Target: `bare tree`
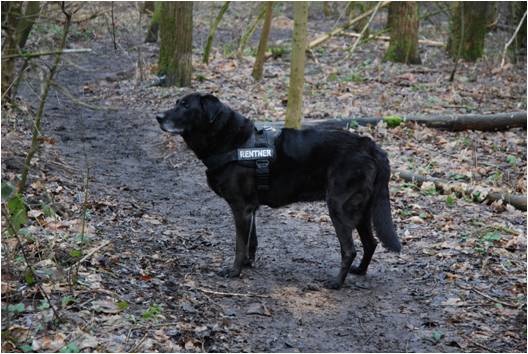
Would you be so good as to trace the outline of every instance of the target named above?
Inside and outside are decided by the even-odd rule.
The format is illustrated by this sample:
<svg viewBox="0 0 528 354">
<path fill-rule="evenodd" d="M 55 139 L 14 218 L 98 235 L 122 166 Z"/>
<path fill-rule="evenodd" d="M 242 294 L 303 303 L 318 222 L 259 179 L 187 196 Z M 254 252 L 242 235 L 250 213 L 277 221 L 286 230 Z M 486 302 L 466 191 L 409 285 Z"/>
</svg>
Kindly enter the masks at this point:
<svg viewBox="0 0 528 354">
<path fill-rule="evenodd" d="M 419 24 L 417 3 L 413 1 L 405 2 L 401 1 L 390 3 L 389 8 L 388 24 L 390 31 L 390 44 L 384 56 L 384 60 L 404 63 L 409 64 L 420 64 L 421 62 L 418 50 L 418 32 Z"/>
<path fill-rule="evenodd" d="M 462 58 L 469 61 L 475 61 L 483 55 L 484 51 L 485 37 L 487 30 L 486 28 L 488 16 L 488 8 L 493 5 L 491 2 L 453 2 L 451 10 L 450 29 L 450 33 L 447 48 L 449 55 L 453 58 L 457 59 Z"/>
<path fill-rule="evenodd" d="M 285 123 L 285 127 L 290 128 L 300 128 L 302 116 L 302 107 L 304 80 L 304 74 L 305 56 L 307 33 L 307 24 L 309 3 L 305 1 L 300 1 L 293 4 L 294 12 L 294 24 L 292 46 L 292 50 L 290 78 L 288 93 L 288 103 Z"/>
<path fill-rule="evenodd" d="M 165 75 L 164 82 L 166 86 L 190 86 L 192 73 L 192 22 L 193 2 L 162 2 L 160 22 L 160 44 L 159 67 L 160 74 Z"/>
<path fill-rule="evenodd" d="M 272 15 L 273 7 L 273 2 L 269 1 L 266 4 L 266 15 L 261 34 L 259 44 L 255 61 L 252 73 L 253 78 L 258 81 L 262 78 L 263 70 L 264 65 L 268 39 L 271 26 Z"/>
</svg>

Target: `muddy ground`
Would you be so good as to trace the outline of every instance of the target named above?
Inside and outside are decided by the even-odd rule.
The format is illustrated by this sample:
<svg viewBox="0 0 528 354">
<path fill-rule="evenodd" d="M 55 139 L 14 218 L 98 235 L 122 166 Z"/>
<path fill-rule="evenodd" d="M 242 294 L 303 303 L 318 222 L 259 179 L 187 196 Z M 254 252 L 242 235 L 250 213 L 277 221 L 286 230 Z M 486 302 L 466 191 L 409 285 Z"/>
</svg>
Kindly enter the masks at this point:
<svg viewBox="0 0 528 354">
<path fill-rule="evenodd" d="M 39 166 L 49 166 L 40 174 L 34 172 L 32 182 L 44 175 L 62 188 L 54 195 L 80 203 L 84 176 L 89 166 L 90 248 L 98 250 L 83 265 L 79 274 L 80 285 L 71 292 L 64 284 L 49 288 L 57 302 L 66 292 L 75 295 L 76 302 L 60 309 L 67 323 L 34 331 L 36 323 L 46 318 L 43 313 L 19 314 L 10 320 L 30 330 L 33 349 L 48 349 L 42 338 L 61 339 L 64 345 L 75 341 L 81 350 L 114 351 L 261 351 L 391 352 L 526 351 L 526 218 L 523 212 L 460 200 L 454 209 L 446 206 L 445 197 L 428 194 L 394 179 L 391 184 L 393 213 L 404 250 L 398 256 L 378 248 L 367 276 L 349 276 L 343 289 L 337 291 L 325 289 L 322 283 L 337 272 L 340 263 L 338 243 L 324 203 L 305 203 L 274 210 L 263 206 L 256 215 L 259 246 L 255 268 L 245 270 L 239 279 L 223 279 L 215 272 L 231 263 L 234 250 L 234 226 L 227 204 L 206 186 L 205 168 L 179 138 L 162 134 L 153 116 L 169 106 L 183 90 L 154 87 L 135 80 L 137 34 L 120 30 L 120 48 L 115 52 L 107 33 L 90 41 L 76 41 L 75 46 L 91 46 L 93 54 L 68 57 L 76 66 L 65 63 L 56 80 L 82 100 L 115 110 L 82 108 L 55 91 L 49 98 L 43 131 L 56 143 L 39 156 Z M 271 91 L 252 83 L 251 99 L 228 94 L 228 101 L 246 114 L 276 105 L 267 118 L 281 115 L 281 99 L 255 107 L 250 101 L 259 101 L 258 91 Z M 484 113 L 500 107 L 526 109 L 526 84 L 515 82 L 509 86 L 509 96 L 479 107 Z M 244 63 L 233 69 L 219 57 L 220 66 L 210 70 L 197 65 L 209 78 L 192 89 L 207 90 L 211 85 L 222 86 L 221 82 L 214 82 L 214 75 L 243 75 L 251 66 Z M 520 167 L 511 173 L 522 179 L 526 174 L 526 132 L 520 128 L 506 136 L 513 144 L 509 153 L 517 153 Z M 399 164 L 397 145 L 387 132 L 373 129 L 365 132 L 377 137 L 394 158 L 392 166 Z M 476 252 L 483 231 L 499 230 L 501 239 Z M 156 61 L 156 44 L 142 48 L 147 67 Z M 362 105 L 367 114 L 380 109 L 356 97 L 350 107 Z M 71 229 L 44 227 L 49 238 L 67 234 Z M 78 218 L 79 209 L 63 210 L 58 221 Z M 284 58 L 271 65 L 270 72 L 278 72 L 289 63 Z M 331 26 L 331 20 L 311 19 L 322 28 Z M 64 167 L 45 163 L 59 155 Z M 3 167 L 3 173 L 16 169 L 16 161 Z M 461 137 L 449 133 L 441 136 L 451 142 Z M 464 102 L 454 109 L 464 111 L 471 102 Z M 228 44 L 229 36 L 220 31 L 219 38 Z M 116 309 L 109 305 L 119 301 L 127 304 Z M 311 117 L 328 116 L 324 108 Z M 425 140 L 438 133 L 425 132 Z M 351 83 L 352 91 L 364 89 Z M 398 111 L 413 111 L 407 105 Z M 209 13 L 205 7 L 200 21 Z M 526 73 L 526 66 L 514 69 Z M 481 138 L 468 133 L 462 137 Z M 28 87 L 22 92 L 31 97 Z M 196 38 L 203 38 L 198 28 Z"/>
</svg>

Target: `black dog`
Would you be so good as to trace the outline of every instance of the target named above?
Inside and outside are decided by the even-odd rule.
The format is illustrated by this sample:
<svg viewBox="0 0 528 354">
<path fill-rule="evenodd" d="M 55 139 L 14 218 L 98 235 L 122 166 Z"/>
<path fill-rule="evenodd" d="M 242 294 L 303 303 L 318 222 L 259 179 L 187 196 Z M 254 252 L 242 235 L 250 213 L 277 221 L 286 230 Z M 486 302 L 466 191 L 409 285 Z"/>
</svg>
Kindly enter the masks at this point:
<svg viewBox="0 0 528 354">
<path fill-rule="evenodd" d="M 251 265 L 255 258 L 257 239 L 253 215 L 261 204 L 275 208 L 295 202 L 325 200 L 341 247 L 341 266 L 338 276 L 327 284 L 330 288 L 341 288 L 349 271 L 356 274 L 365 274 L 377 244 L 372 232 L 373 223 L 378 238 L 388 250 L 399 252 L 401 247 L 392 222 L 388 187 L 390 168 L 387 156 L 371 139 L 342 130 L 318 129 L 283 129 L 274 140 L 274 158 L 269 165 L 269 188 L 265 190 L 258 188 L 257 174 L 254 166 L 227 160 L 225 164 L 210 166 L 211 158 L 247 146 L 249 141 L 254 141 L 256 130 L 252 122 L 223 104 L 214 95 L 194 93 L 177 100 L 175 108 L 156 117 L 163 131 L 181 135 L 187 144 L 207 167 L 207 181 L 212 190 L 227 201 L 233 211 L 236 227 L 236 253 L 233 267 L 222 271 L 223 276 L 238 277 L 243 266 Z M 354 227 L 358 232 L 365 251 L 358 267 L 351 266 L 356 255 L 352 234 Z"/>
</svg>

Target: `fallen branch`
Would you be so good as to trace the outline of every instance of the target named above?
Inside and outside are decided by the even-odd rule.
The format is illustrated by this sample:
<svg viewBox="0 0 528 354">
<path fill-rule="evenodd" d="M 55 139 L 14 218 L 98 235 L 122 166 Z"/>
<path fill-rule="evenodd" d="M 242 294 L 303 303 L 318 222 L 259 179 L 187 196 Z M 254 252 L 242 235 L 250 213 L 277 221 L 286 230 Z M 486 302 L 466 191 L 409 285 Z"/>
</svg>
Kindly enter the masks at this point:
<svg viewBox="0 0 528 354">
<path fill-rule="evenodd" d="M 331 31 L 326 33 L 315 39 L 309 42 L 306 47 L 306 51 L 309 52 L 315 47 L 320 45 L 336 35 L 341 33 L 352 26 L 356 23 L 360 21 L 374 13 L 380 9 L 388 5 L 391 1 L 384 1 L 377 7 L 365 12 L 357 17 L 349 21 L 343 25 L 338 27 Z M 267 52 L 265 56 L 266 60 L 267 59 L 273 56 L 272 52 Z"/>
<path fill-rule="evenodd" d="M 427 176 L 420 176 L 408 171 L 394 171 L 394 175 L 398 176 L 405 181 L 420 185 L 425 182 L 430 182 L 434 183 L 436 189 L 442 192 L 447 193 L 455 192 L 470 195 L 472 195 L 476 188 L 463 183 L 458 183 L 452 182 L 438 178 Z M 527 210 L 527 195 L 513 195 L 509 193 L 505 193 L 489 192 L 482 201 L 494 202 L 499 200 L 503 202 L 511 205 L 517 209 L 524 211 Z"/>
<path fill-rule="evenodd" d="M 359 16 L 349 21 L 345 24 L 313 40 L 308 44 L 307 49 L 311 49 L 325 42 L 334 36 L 344 31 L 349 28 L 356 23 L 371 15 L 371 14 L 386 6 L 391 2 L 389 1 L 384 1 L 377 7 L 365 12 Z"/>
<path fill-rule="evenodd" d="M 304 121 L 303 124 L 307 126 L 315 126 L 323 128 L 329 128 L 340 129 L 353 127 L 358 125 L 362 126 L 375 125 L 382 121 L 392 121 L 396 120 L 398 123 L 409 122 L 415 122 L 433 128 L 453 131 L 472 130 L 491 131 L 508 130 L 506 129 L 521 127 L 526 128 L 527 120 L 527 112 L 513 112 L 511 113 L 456 115 L 452 114 L 425 116 L 416 116 L 408 115 L 385 117 L 374 117 L 340 118 L 324 120 L 312 120 Z M 274 122 L 261 125 L 269 125 L 275 127 L 282 127 L 283 122 Z"/>
<path fill-rule="evenodd" d="M 418 40 L 418 43 L 422 45 L 437 47 L 444 47 L 447 45 L 446 44 L 442 42 L 425 39 L 421 40 Z M 372 35 L 367 37 L 369 39 L 373 39 L 383 41 L 390 41 L 390 37 L 388 36 L 376 35 Z M 353 32 L 343 32 L 342 35 L 352 37 L 359 38 L 360 34 Z"/>
<path fill-rule="evenodd" d="M 372 21 L 380 7 L 382 3 L 381 0 L 375 7 L 368 21 L 363 28 L 359 35 L 357 39 L 354 43 L 352 47 L 346 57 L 344 57 L 348 59 L 352 55 L 367 29 L 368 29 Z"/>
<path fill-rule="evenodd" d="M 89 48 L 78 48 L 76 49 L 68 49 L 48 51 L 43 52 L 27 53 L 22 52 L 20 53 L 2 56 L 2 61 L 5 60 L 13 58 L 22 57 L 28 59 L 29 59 L 42 56 L 55 55 L 71 54 L 91 52 L 93 50 Z"/>
</svg>

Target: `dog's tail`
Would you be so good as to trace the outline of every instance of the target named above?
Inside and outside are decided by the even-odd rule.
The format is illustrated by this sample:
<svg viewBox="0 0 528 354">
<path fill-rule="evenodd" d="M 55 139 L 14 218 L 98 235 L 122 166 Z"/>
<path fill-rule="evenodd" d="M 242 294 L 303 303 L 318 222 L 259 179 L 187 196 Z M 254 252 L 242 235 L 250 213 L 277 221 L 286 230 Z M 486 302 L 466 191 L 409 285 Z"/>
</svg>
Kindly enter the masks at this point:
<svg viewBox="0 0 528 354">
<path fill-rule="evenodd" d="M 374 193 L 372 201 L 372 209 L 373 223 L 377 237 L 382 243 L 384 247 L 391 251 L 400 252 L 401 248 L 400 242 L 396 234 L 392 219 L 389 195 L 390 166 L 389 161 L 386 155 L 383 151 L 376 149 L 376 159 L 378 171 L 374 184 Z"/>
</svg>

